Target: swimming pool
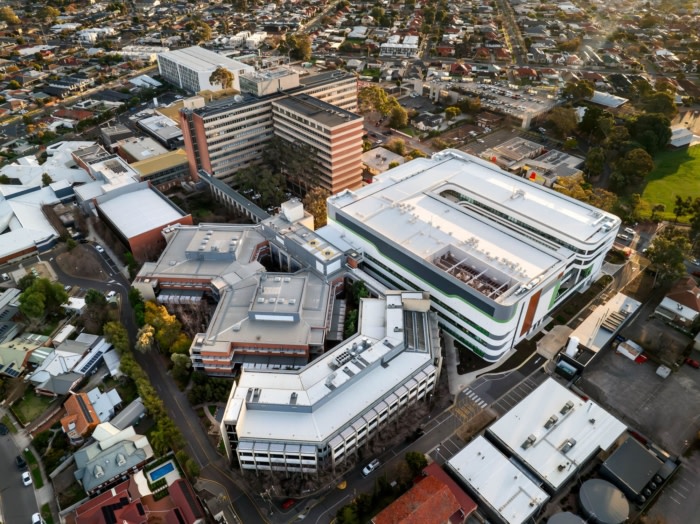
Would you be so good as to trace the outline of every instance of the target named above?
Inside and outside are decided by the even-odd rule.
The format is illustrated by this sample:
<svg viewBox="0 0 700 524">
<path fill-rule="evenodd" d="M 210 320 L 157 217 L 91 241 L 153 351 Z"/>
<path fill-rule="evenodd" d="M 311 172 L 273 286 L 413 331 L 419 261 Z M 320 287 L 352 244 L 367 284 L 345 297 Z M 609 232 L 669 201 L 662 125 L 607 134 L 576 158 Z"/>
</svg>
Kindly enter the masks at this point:
<svg viewBox="0 0 700 524">
<path fill-rule="evenodd" d="M 152 483 L 160 479 L 175 469 L 174 462 L 170 461 L 151 471 L 148 474 Z"/>
</svg>

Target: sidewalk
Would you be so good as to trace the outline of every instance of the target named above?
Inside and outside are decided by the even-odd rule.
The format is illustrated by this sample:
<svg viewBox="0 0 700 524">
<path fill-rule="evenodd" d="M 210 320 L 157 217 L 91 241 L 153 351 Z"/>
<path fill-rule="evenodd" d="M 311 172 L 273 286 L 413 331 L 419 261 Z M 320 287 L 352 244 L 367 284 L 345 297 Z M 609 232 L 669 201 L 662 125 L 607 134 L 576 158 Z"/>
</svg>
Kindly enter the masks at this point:
<svg viewBox="0 0 700 524">
<path fill-rule="evenodd" d="M 479 376 L 489 373 L 490 371 L 499 367 L 509 358 L 513 350 L 506 355 L 500 360 L 487 367 L 468 373 L 462 375 L 458 374 L 457 368 L 458 364 L 458 358 L 457 351 L 454 345 L 454 340 L 450 337 L 446 336 L 443 338 L 444 342 L 446 355 L 445 358 L 448 377 L 448 381 L 449 391 L 452 396 L 456 396 L 464 389 L 474 382 Z"/>
<path fill-rule="evenodd" d="M 31 444 L 31 438 L 26 430 L 17 424 L 12 415 L 6 408 L 0 406 L 0 419 L 8 414 L 8 417 L 17 431 L 10 433 L 19 453 L 28 448 L 34 455 L 38 461 L 44 482 L 43 488 L 34 490 L 39 512 L 44 504 L 49 504 L 55 522 L 60 522 L 57 518 L 58 514 L 58 510 L 53 490 L 53 486 L 51 480 L 46 472 L 38 454 Z"/>
</svg>

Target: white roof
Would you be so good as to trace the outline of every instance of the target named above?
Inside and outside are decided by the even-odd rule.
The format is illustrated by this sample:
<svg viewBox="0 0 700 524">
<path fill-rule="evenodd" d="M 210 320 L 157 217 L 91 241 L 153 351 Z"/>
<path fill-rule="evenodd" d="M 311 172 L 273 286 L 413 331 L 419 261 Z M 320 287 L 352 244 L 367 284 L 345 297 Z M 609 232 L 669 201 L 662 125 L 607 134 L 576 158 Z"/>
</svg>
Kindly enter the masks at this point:
<svg viewBox="0 0 700 524">
<path fill-rule="evenodd" d="M 610 341 L 614 333 L 605 327 L 604 320 L 613 314 L 618 313 L 626 317 L 633 314 L 641 305 L 640 302 L 622 293 L 618 293 L 606 303 L 596 308 L 571 334 L 572 337 L 578 338 L 581 344 L 591 351 L 596 353 Z"/>
<path fill-rule="evenodd" d="M 628 102 L 628 99 L 608 93 L 595 90 L 593 96 L 589 100 L 593 103 L 607 107 L 615 108 L 619 107 Z"/>
<path fill-rule="evenodd" d="M 311 363 L 300 371 L 291 372 L 255 371 L 243 370 L 237 386 L 232 391 L 224 417 L 225 421 L 235 422 L 239 438 L 250 440 L 274 440 L 308 442 L 322 442 L 351 421 L 364 413 L 406 381 L 427 371 L 433 356 L 430 350 L 401 351 L 385 368 L 380 362 L 392 348 L 403 344 L 403 303 L 411 297 L 421 300 L 422 293 L 391 294 L 384 299 L 363 299 L 361 306 L 361 322 L 360 333 Z M 359 347 L 359 358 L 345 361 L 339 366 L 334 364 L 336 358 Z M 259 392 L 255 403 L 269 409 L 248 409 L 246 403 L 251 391 L 256 388 Z M 300 410 L 295 410 L 292 405 L 299 406 Z"/>
<path fill-rule="evenodd" d="M 237 71 L 243 69 L 247 71 L 252 70 L 251 66 L 217 53 L 198 46 L 194 46 L 186 48 L 158 54 L 162 57 L 172 60 L 183 66 L 195 71 L 206 72 L 213 70 L 217 67 L 221 66 L 232 71 Z"/>
<path fill-rule="evenodd" d="M 355 191 L 346 191 L 329 198 L 329 204 L 420 258 L 430 262 L 447 251 L 481 271 L 487 268 L 489 277 L 499 283 L 509 282 L 507 289 L 560 269 L 561 261 L 569 256 L 570 250 L 544 238 L 539 242 L 533 241 L 513 227 L 505 227 L 494 220 L 471 209 L 465 199 L 490 208 L 530 227 L 582 249 L 595 249 L 610 233 L 610 229 L 604 230 L 602 224 L 619 225 L 619 219 L 588 205 L 507 173 L 491 163 L 455 150 L 447 150 L 428 159 L 416 159 L 377 176 L 372 184 Z M 504 292 L 499 301 L 504 301 L 508 295 Z"/>
<path fill-rule="evenodd" d="M 0 193 L 0 258 L 28 249 L 58 236 L 57 232 L 53 228 L 41 209 L 43 204 L 54 204 L 59 201 L 50 187 L 46 187 L 6 200 Z"/>
<path fill-rule="evenodd" d="M 548 379 L 490 427 L 488 431 L 511 449 L 515 456 L 534 471 L 546 482 L 555 489 L 559 488 L 593 456 L 601 450 L 608 450 L 627 428 L 623 423 L 592 401 L 585 401 L 553 379 Z M 576 442 L 566 453 L 562 448 L 571 438 Z M 535 441 L 523 450 L 523 444 L 531 435 Z M 545 427 L 549 420 L 554 422 L 549 428 Z"/>
<path fill-rule="evenodd" d="M 106 198 L 98 203 L 100 209 L 127 239 L 157 228 L 166 226 L 184 217 L 175 207 L 171 205 L 146 184 L 140 184 L 138 190 L 126 192 L 122 194 Z"/>
<path fill-rule="evenodd" d="M 490 443 L 483 436 L 479 436 L 452 458 L 447 463 L 477 494 L 480 498 L 502 517 L 508 524 L 520 524 L 528 520 L 549 498 L 546 492 L 541 489 Z"/>
</svg>

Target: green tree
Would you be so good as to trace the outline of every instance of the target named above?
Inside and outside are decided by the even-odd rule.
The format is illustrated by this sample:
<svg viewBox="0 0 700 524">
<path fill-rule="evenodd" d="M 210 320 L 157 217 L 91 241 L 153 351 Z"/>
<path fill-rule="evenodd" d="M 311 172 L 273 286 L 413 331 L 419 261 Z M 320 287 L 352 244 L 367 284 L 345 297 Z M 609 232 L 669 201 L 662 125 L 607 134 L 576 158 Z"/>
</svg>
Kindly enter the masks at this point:
<svg viewBox="0 0 700 524">
<path fill-rule="evenodd" d="M 358 91 L 358 104 L 361 111 L 374 111 L 386 116 L 390 113 L 392 108 L 397 104 L 396 99 L 388 96 L 386 92 L 380 85 L 364 87 Z"/>
<path fill-rule="evenodd" d="M 386 144 L 386 149 L 387 149 L 399 155 L 403 156 L 406 152 L 406 144 L 404 140 L 399 138 L 394 138 Z"/>
<path fill-rule="evenodd" d="M 584 169 L 589 176 L 594 177 L 599 176 L 603 171 L 605 165 L 606 157 L 605 150 L 599 147 L 596 147 L 589 149 L 584 166 Z"/>
<path fill-rule="evenodd" d="M 687 235 L 680 231 L 673 228 L 666 228 L 662 234 L 656 236 L 653 242 L 647 249 L 646 255 L 652 264 L 652 268 L 656 271 L 655 282 L 665 283 L 675 281 L 686 273 L 685 260 L 691 253 L 692 247 Z"/>
<path fill-rule="evenodd" d="M 317 229 L 326 225 L 327 221 L 327 206 L 326 201 L 331 195 L 327 189 L 321 187 L 317 187 L 306 193 L 303 201 L 304 209 L 313 215 L 314 219 L 314 227 Z"/>
<path fill-rule="evenodd" d="M 173 377 L 178 383 L 183 384 L 187 382 L 192 364 L 188 355 L 175 353 L 171 355 L 171 360 L 173 364 L 172 373 Z"/>
<path fill-rule="evenodd" d="M 107 307 L 107 301 L 105 295 L 101 292 L 97 290 L 93 289 L 89 289 L 86 293 L 85 298 L 85 302 L 88 307 Z"/>
<path fill-rule="evenodd" d="M 391 169 L 392 169 L 401 165 L 398 161 L 392 161 L 391 163 L 390 161 L 388 168 Z"/>
<path fill-rule="evenodd" d="M 48 186 L 48 185 L 53 183 L 53 179 L 51 177 L 48 173 L 43 173 L 42 176 L 42 185 L 44 186 Z"/>
<path fill-rule="evenodd" d="M 554 186 L 555 190 L 563 194 L 594 206 L 609 212 L 613 210 L 618 202 L 618 198 L 614 193 L 600 188 L 594 187 L 589 183 L 585 181 L 581 175 L 566 177 L 560 177 Z"/>
<path fill-rule="evenodd" d="M 311 57 L 311 39 L 309 35 L 302 33 L 291 33 L 286 36 L 284 49 L 288 52 L 291 58 L 297 60 L 308 61 Z"/>
<path fill-rule="evenodd" d="M 681 195 L 676 195 L 675 198 L 674 208 L 675 222 L 677 223 L 680 216 L 684 216 L 689 214 L 693 211 L 694 203 L 692 197 L 688 196 L 684 199 Z"/>
<path fill-rule="evenodd" d="M 8 82 L 8 87 L 9 89 L 13 89 L 15 90 L 20 88 L 21 87 L 18 81 L 17 81 L 13 79 Z"/>
<path fill-rule="evenodd" d="M 35 291 L 26 291 L 19 296 L 20 305 L 19 309 L 22 314 L 29 318 L 37 319 L 43 317 L 45 310 L 45 297 L 42 293 Z"/>
<path fill-rule="evenodd" d="M 405 460 L 409 467 L 414 477 L 420 475 L 423 470 L 428 465 L 427 460 L 424 454 L 416 451 L 412 451 L 405 454 Z"/>
<path fill-rule="evenodd" d="M 631 138 L 641 144 L 648 153 L 652 155 L 666 147 L 671 137 L 670 120 L 666 116 L 659 114 L 644 114 L 630 121 L 627 126 L 629 130 Z"/>
<path fill-rule="evenodd" d="M 563 90 L 564 95 L 576 101 L 587 99 L 593 96 L 594 90 L 592 83 L 587 80 L 578 80 L 580 81 L 567 83 Z"/>
<path fill-rule="evenodd" d="M 222 89 L 226 90 L 231 88 L 233 84 L 234 80 L 234 75 L 227 69 L 219 65 L 209 77 L 209 82 L 212 84 L 216 84 L 220 85 Z"/>
<path fill-rule="evenodd" d="M 576 113 L 572 108 L 559 106 L 551 110 L 548 117 L 548 120 L 554 128 L 557 135 L 561 137 L 565 137 L 571 134 L 577 128 Z"/>
<path fill-rule="evenodd" d="M 649 113 L 655 113 L 662 114 L 672 119 L 678 112 L 675 102 L 675 99 L 673 94 L 664 91 L 662 92 L 657 92 L 643 99 L 643 108 Z"/>
<path fill-rule="evenodd" d="M 448 121 L 452 120 L 461 114 L 462 110 L 458 107 L 452 106 L 445 108 L 445 116 Z"/>
<path fill-rule="evenodd" d="M 37 13 L 37 18 L 45 24 L 49 24 L 54 23 L 56 19 L 61 15 L 60 11 L 56 8 L 48 5 L 40 8 Z"/>
<path fill-rule="evenodd" d="M 408 113 L 404 108 L 399 105 L 395 105 L 391 110 L 390 115 L 389 126 L 395 129 L 400 129 L 405 128 L 408 124 Z"/>
<path fill-rule="evenodd" d="M 112 344 L 119 355 L 122 356 L 129 352 L 130 344 L 127 330 L 120 322 L 107 322 L 103 328 L 103 333 L 107 341 Z M 123 366 L 124 360 L 122 357 L 122 371 L 124 371 Z"/>
</svg>

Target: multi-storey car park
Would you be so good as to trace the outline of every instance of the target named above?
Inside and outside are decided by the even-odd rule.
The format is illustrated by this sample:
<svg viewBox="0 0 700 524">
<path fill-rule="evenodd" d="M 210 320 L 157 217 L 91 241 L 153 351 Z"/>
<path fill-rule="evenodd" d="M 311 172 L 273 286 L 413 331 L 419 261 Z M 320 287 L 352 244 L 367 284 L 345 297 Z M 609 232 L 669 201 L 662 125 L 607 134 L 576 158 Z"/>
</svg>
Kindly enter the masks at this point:
<svg viewBox="0 0 700 524">
<path fill-rule="evenodd" d="M 428 159 L 417 159 L 388 171 L 374 179 L 372 184 L 355 191 L 347 190 L 328 198 L 329 225 L 318 233 L 333 243 L 357 251 L 360 267 L 392 289 L 429 290 L 433 307 L 439 316 L 442 329 L 487 361 L 497 361 L 509 352 L 520 340 L 536 331 L 548 314 L 574 292 L 586 289 L 599 275 L 605 255 L 612 246 L 620 221 L 616 216 L 508 173 L 490 163 L 456 150 L 446 150 Z"/>
<path fill-rule="evenodd" d="M 275 135 L 287 141 L 304 143 L 312 148 L 319 168 L 319 184 L 333 192 L 361 185 L 362 117 L 351 113 L 357 109 L 357 80 L 352 74 L 338 71 L 329 71 L 299 79 L 299 74 L 283 66 L 241 75 L 241 94 L 212 102 L 201 108 L 181 110 L 180 118 L 191 175 L 196 180 L 200 169 L 227 183 L 231 183 L 235 174 L 245 168 L 260 163 L 266 146 Z"/>
</svg>

